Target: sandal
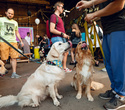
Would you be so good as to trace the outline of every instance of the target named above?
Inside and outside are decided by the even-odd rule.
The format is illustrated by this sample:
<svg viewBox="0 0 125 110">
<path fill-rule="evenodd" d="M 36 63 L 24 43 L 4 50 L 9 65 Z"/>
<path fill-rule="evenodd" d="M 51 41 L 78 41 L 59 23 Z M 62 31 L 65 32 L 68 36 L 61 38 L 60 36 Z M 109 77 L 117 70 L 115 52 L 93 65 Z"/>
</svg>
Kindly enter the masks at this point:
<svg viewBox="0 0 125 110">
<path fill-rule="evenodd" d="M 68 64 L 71 65 L 75 65 L 75 61 L 72 61 Z"/>
</svg>

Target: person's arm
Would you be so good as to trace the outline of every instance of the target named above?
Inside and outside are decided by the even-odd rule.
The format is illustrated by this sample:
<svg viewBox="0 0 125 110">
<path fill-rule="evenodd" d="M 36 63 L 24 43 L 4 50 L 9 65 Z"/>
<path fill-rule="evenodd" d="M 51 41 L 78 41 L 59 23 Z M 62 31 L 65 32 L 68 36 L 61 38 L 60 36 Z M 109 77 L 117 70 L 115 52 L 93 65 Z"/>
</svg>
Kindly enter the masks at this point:
<svg viewBox="0 0 125 110">
<path fill-rule="evenodd" d="M 95 18 L 96 17 L 101 17 L 111 15 L 123 9 L 125 1 L 125 0 L 115 0 L 112 2 L 104 8 L 98 11 L 93 14 Z"/>
<path fill-rule="evenodd" d="M 90 8 L 91 6 L 99 4 L 108 0 L 92 0 L 90 1 L 82 0 L 80 1 L 76 4 L 76 9 L 79 9 L 79 11 L 84 8 Z"/>
<path fill-rule="evenodd" d="M 30 32 L 30 42 L 32 42 L 32 36 Z"/>
<path fill-rule="evenodd" d="M 111 15 L 123 9 L 125 1 L 125 0 L 115 0 L 113 1 L 108 5 L 104 8 L 93 13 L 87 14 L 87 16 L 85 18 L 86 21 L 89 22 L 91 21 L 89 20 L 92 20 L 97 17 L 102 17 L 106 16 Z M 99 2 L 100 1 L 101 4 L 103 2 L 108 0 L 91 0 L 93 1 L 85 1 L 90 3 L 88 4 L 91 4 L 91 7 L 93 5 L 92 2 L 95 4 L 98 4 Z M 83 8 L 85 7 L 83 5 L 79 5 Z M 82 2 L 84 2 L 83 0 Z M 78 6 L 77 4 L 76 6 Z"/>
<path fill-rule="evenodd" d="M 50 32 L 57 35 L 61 35 L 61 32 L 56 29 L 55 28 L 55 23 L 51 22 L 50 23 Z"/>
<path fill-rule="evenodd" d="M 50 32 L 56 35 L 61 35 L 62 32 L 61 32 L 56 29 L 55 28 L 55 23 L 51 22 L 50 23 Z M 63 33 L 62 37 L 70 39 L 69 38 L 69 36 L 67 34 Z"/>
<path fill-rule="evenodd" d="M 24 45 L 21 38 L 19 33 L 17 29 L 15 32 L 17 37 L 18 38 L 20 42 L 22 47 L 24 46 Z"/>
</svg>

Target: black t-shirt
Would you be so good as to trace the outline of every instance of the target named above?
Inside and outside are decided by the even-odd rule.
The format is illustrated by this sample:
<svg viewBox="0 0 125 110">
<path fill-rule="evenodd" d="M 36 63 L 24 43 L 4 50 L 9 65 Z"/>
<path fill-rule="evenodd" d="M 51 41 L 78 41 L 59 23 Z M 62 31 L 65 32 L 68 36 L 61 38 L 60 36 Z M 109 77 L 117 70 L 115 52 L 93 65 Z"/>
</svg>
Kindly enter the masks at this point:
<svg viewBox="0 0 125 110">
<path fill-rule="evenodd" d="M 38 42 L 41 47 L 45 44 L 40 41 L 44 39 L 40 36 L 38 39 Z M 41 42 L 41 43 L 40 44 L 40 42 Z"/>
<path fill-rule="evenodd" d="M 81 35 L 78 37 L 77 37 L 75 32 L 71 32 L 71 39 L 70 39 L 72 42 L 72 44 L 78 44 L 81 40 Z"/>
<path fill-rule="evenodd" d="M 44 39 L 45 40 L 43 41 L 47 43 L 44 43 L 44 48 L 48 48 L 48 39 Z"/>
<path fill-rule="evenodd" d="M 106 34 L 110 34 L 112 32 L 117 31 L 121 31 L 125 30 L 125 5 L 124 8 L 120 11 L 111 15 L 107 16 L 101 18 L 101 22 L 103 27 L 104 36 Z M 100 9 L 104 8 L 105 7 L 114 0 L 109 0 L 101 4 L 100 5 Z"/>
</svg>

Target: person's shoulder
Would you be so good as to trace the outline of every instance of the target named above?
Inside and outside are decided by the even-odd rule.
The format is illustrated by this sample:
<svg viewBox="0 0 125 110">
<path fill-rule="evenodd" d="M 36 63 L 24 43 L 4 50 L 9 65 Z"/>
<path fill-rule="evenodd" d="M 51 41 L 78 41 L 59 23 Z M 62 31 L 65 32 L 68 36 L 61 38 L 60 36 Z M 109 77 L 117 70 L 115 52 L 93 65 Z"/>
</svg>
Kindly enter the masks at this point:
<svg viewBox="0 0 125 110">
<path fill-rule="evenodd" d="M 0 19 L 6 18 L 4 17 L 0 17 Z"/>
<path fill-rule="evenodd" d="M 58 15 L 53 14 L 49 17 L 52 18 L 54 18 Z"/>
<path fill-rule="evenodd" d="M 4 17 L 0 17 L 0 20 L 6 20 L 8 18 Z"/>
<path fill-rule="evenodd" d="M 17 21 L 13 19 L 13 23 L 14 22 L 18 24 L 18 22 Z"/>
</svg>

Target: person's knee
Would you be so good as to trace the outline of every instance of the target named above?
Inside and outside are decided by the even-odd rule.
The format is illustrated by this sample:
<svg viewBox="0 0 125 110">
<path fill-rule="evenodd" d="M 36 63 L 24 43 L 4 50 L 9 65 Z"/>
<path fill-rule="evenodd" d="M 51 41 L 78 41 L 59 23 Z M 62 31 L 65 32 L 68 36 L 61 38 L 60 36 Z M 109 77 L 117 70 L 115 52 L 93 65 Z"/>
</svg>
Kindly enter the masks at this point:
<svg viewBox="0 0 125 110">
<path fill-rule="evenodd" d="M 11 58 L 11 62 L 16 62 L 16 58 Z"/>
<path fill-rule="evenodd" d="M 66 56 L 70 53 L 67 52 L 63 54 L 65 55 L 63 56 Z"/>
</svg>

